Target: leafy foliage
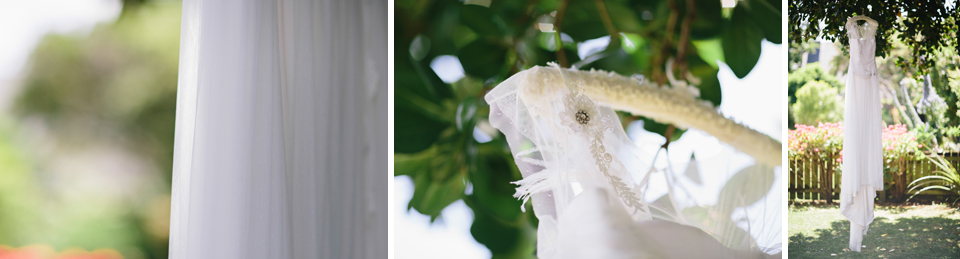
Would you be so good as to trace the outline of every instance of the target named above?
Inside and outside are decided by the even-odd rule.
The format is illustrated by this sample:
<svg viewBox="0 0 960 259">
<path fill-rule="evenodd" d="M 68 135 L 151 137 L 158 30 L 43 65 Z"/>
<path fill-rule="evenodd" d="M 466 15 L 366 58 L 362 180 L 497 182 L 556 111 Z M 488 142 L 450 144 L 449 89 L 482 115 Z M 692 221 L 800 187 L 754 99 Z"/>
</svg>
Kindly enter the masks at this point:
<svg viewBox="0 0 960 259">
<path fill-rule="evenodd" d="M 32 53 L 21 91 L 16 94 L 12 108 L 15 122 L 41 123 L 53 138 L 57 151 L 66 149 L 89 150 L 91 146 L 106 146 L 115 147 L 147 162 L 142 169 L 129 174 L 156 173 L 143 178 L 151 179 L 135 186 L 138 191 L 118 197 L 96 193 L 76 195 L 76 185 L 69 188 L 49 188 L 55 177 L 45 171 L 46 163 L 35 162 L 27 155 L 11 155 L 9 144 L 21 142 L 3 139 L 6 132 L 0 132 L 0 172 L 4 173 L 2 181 L 18 184 L 17 188 L 0 187 L 0 210 L 16 211 L 21 216 L 0 217 L 0 243 L 16 246 L 44 243 L 58 249 L 77 247 L 88 249 L 112 248 L 129 258 L 166 258 L 168 249 L 169 197 L 172 161 L 179 48 L 180 6 L 178 2 L 147 3 L 141 0 L 128 0 L 118 21 L 98 25 L 88 34 L 51 34 L 44 37 Z M 71 175 L 70 182 L 83 182 Z M 23 206 L 22 202 L 30 202 L 30 206 Z M 121 189 L 118 185 L 108 189 Z M 121 166 L 116 170 L 128 170 Z"/>
<path fill-rule="evenodd" d="M 797 102 L 796 92 L 803 86 L 814 81 L 819 81 L 824 83 L 838 91 L 843 89 L 843 84 L 834 76 L 824 71 L 817 62 L 808 64 L 804 67 L 797 70 L 789 74 L 788 79 L 788 94 L 790 97 L 790 104 Z"/>
<path fill-rule="evenodd" d="M 955 22 L 958 15 L 956 7 L 949 7 L 940 1 L 908 0 L 832 1 L 800 0 L 789 2 L 788 7 L 789 18 L 790 42 L 799 43 L 814 39 L 821 36 L 828 40 L 841 42 L 846 46 L 848 39 L 844 26 L 848 17 L 863 15 L 873 18 L 880 24 L 877 34 L 876 55 L 884 58 L 892 47 L 890 38 L 898 32 L 901 40 L 910 48 L 911 58 L 898 60 L 897 64 L 902 68 L 915 67 L 923 75 L 932 64 L 923 58 L 939 48 L 948 47 L 956 48 L 957 26 Z"/>
<path fill-rule="evenodd" d="M 820 67 L 819 63 L 815 62 L 816 63 L 811 63 L 799 69 L 792 72 L 788 75 L 788 124 L 792 130 L 793 126 L 798 123 L 803 124 L 814 124 L 816 123 L 802 122 L 795 121 L 794 110 L 792 106 L 797 102 L 797 91 L 803 86 L 811 82 L 822 82 L 827 84 L 834 89 L 834 93 L 838 93 L 843 87 L 840 81 L 832 75 L 827 73 Z M 842 116 L 842 112 L 838 114 Z"/>
<path fill-rule="evenodd" d="M 646 75 L 649 80 L 666 83 L 665 63 L 675 58 L 674 75 L 688 74 L 700 79 L 701 98 L 718 105 L 722 102 L 718 75 L 720 62 L 726 63 L 737 77 L 744 78 L 759 60 L 761 40 L 766 40 L 779 44 L 781 40 L 781 4 L 768 0 L 741 1 L 735 8 L 722 9 L 719 1 L 658 0 L 654 1 L 624 0 L 582 1 L 556 0 L 524 1 L 493 0 L 487 7 L 454 0 L 398 0 L 395 12 L 395 173 L 412 177 L 416 189 L 408 207 L 435 219 L 448 204 L 463 199 L 474 212 L 475 220 L 471 232 L 476 240 L 489 248 L 495 257 L 533 257 L 536 219 L 531 212 L 520 213 L 520 201 L 512 197 L 515 186 L 509 182 L 521 179 L 505 141 L 487 122 L 488 106 L 482 98 L 487 90 L 519 71 L 553 62 L 582 69 L 601 69 L 625 75 Z M 463 68 L 464 77 L 453 83 L 445 83 L 432 68 L 433 61 L 455 57 Z M 620 114 L 625 125 L 633 120 L 645 120 L 644 129 L 664 135 L 674 132 L 670 139 L 678 138 L 683 132 L 642 117 Z M 493 136 L 491 141 L 480 144 L 474 134 Z"/>
<path fill-rule="evenodd" d="M 821 81 L 813 81 L 804 85 L 796 94 L 797 98 L 797 102 L 791 105 L 792 114 L 796 123 L 810 125 L 822 123 L 838 122 L 842 120 L 844 108 L 836 89 Z"/>
<path fill-rule="evenodd" d="M 802 68 L 803 55 L 819 50 L 820 46 L 820 43 L 814 40 L 797 43 L 790 43 L 788 50 L 788 72 L 792 73 L 796 70 Z"/>
<path fill-rule="evenodd" d="M 932 85 L 935 90 L 943 99 L 947 106 L 944 115 L 948 118 L 955 118 L 960 117 L 960 110 L 957 109 L 960 105 L 960 75 L 960 57 L 955 49 L 945 48 L 933 52 L 931 60 L 934 64 L 929 74 Z M 960 125 L 960 120 L 954 119 L 940 125 L 947 125 L 956 126 Z"/>
<path fill-rule="evenodd" d="M 909 184 L 910 188 L 908 192 L 914 193 L 908 200 L 918 195 L 930 190 L 940 190 L 948 192 L 954 195 L 960 196 L 960 175 L 954 165 L 942 157 L 935 153 L 930 155 L 927 159 L 931 162 L 936 165 L 937 170 L 934 172 L 935 174 L 922 177 L 915 180 Z M 959 197 L 953 201 L 956 202 Z"/>
</svg>

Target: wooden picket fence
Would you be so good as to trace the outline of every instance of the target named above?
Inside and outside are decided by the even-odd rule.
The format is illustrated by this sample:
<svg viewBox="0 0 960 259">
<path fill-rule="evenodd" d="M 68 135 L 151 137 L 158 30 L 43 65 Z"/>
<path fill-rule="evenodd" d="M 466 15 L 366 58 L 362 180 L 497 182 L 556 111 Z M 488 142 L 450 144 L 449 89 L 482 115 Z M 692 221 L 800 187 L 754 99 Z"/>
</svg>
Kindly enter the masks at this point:
<svg viewBox="0 0 960 259">
<path fill-rule="evenodd" d="M 831 203 L 839 199 L 841 172 L 841 163 L 835 160 L 840 156 L 837 154 L 832 154 L 822 158 L 796 158 L 789 161 L 788 169 L 789 199 L 812 200 L 822 200 Z M 894 201 L 903 201 L 913 193 L 906 193 L 908 184 L 914 180 L 934 173 L 937 169 L 935 164 L 925 158 L 918 159 L 913 157 L 885 164 L 885 182 L 893 182 L 885 191 L 877 196 L 882 202 L 886 202 L 887 196 L 892 196 Z M 939 154 L 956 167 L 960 169 L 960 153 L 953 152 Z M 924 191 L 924 195 L 953 195 L 950 193 L 939 190 Z"/>
</svg>

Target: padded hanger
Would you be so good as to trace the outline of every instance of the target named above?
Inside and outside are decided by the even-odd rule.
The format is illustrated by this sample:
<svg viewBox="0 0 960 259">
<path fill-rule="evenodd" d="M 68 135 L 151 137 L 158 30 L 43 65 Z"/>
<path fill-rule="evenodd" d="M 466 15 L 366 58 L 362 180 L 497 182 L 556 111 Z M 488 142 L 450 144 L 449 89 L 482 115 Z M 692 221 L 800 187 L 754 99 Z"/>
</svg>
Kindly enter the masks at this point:
<svg viewBox="0 0 960 259">
<path fill-rule="evenodd" d="M 781 142 L 723 116 L 712 105 L 708 105 L 685 90 L 669 86 L 659 87 L 648 81 L 640 83 L 636 79 L 609 72 L 597 70 L 587 71 L 567 69 L 562 72 L 566 80 L 581 82 L 585 94 L 604 105 L 615 109 L 647 117 L 659 122 L 673 124 L 680 128 L 696 128 L 705 132 L 741 151 L 752 156 L 759 162 L 772 166 L 781 166 Z M 555 66 L 530 68 L 528 73 L 540 74 L 528 78 L 543 78 L 555 75 L 554 69 L 564 69 Z M 544 80 L 529 80 L 528 84 L 544 84 Z"/>
</svg>

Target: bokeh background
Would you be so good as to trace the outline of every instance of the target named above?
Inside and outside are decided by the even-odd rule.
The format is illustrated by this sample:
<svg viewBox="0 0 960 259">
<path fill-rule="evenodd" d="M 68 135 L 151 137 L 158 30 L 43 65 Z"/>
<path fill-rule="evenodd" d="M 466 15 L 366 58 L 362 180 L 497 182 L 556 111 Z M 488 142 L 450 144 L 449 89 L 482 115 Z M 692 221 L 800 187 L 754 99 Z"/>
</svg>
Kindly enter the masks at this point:
<svg viewBox="0 0 960 259">
<path fill-rule="evenodd" d="M 5 1 L 0 4 L 0 121 L 0 258 L 167 258 L 170 200 L 170 189 L 180 22 L 180 2 L 160 0 L 38 0 L 34 1 Z"/>
<path fill-rule="evenodd" d="M 782 14 L 780 1 L 752 0 L 614 0 L 592 1 L 542 0 L 397 0 L 395 10 L 395 209 L 394 232 L 397 258 L 530 258 L 535 254 L 537 220 L 529 206 L 524 214 L 509 182 L 521 179 L 502 135 L 486 121 L 489 108 L 482 98 L 484 94 L 511 75 L 534 66 L 557 62 L 562 66 L 613 71 L 625 76 L 642 75 L 646 80 L 666 83 L 665 66 L 669 58 L 676 60 L 674 74 L 689 79 L 685 72 L 700 79 L 701 98 L 714 104 L 725 115 L 779 141 L 782 130 L 782 113 L 786 96 L 782 89 Z M 642 117 L 621 113 L 620 118 L 629 137 L 652 156 L 659 146 L 671 139 L 669 157 L 661 155 L 659 161 L 642 161 L 663 168 L 668 161 L 679 166 L 676 176 L 693 195 L 683 200 L 694 209 L 713 205 L 722 189 L 733 189 L 729 183 L 750 177 L 734 174 L 754 161 L 697 129 L 680 130 Z M 746 215 L 733 215 L 738 219 L 773 219 L 762 224 L 780 229 L 779 217 L 751 209 L 769 207 L 779 214 L 782 202 L 780 188 L 771 188 L 766 200 L 752 205 Z M 764 244 L 780 243 L 779 233 L 749 233 Z M 650 192 L 647 201 L 655 200 L 665 192 Z M 770 185 L 781 186 L 779 174 Z"/>
</svg>

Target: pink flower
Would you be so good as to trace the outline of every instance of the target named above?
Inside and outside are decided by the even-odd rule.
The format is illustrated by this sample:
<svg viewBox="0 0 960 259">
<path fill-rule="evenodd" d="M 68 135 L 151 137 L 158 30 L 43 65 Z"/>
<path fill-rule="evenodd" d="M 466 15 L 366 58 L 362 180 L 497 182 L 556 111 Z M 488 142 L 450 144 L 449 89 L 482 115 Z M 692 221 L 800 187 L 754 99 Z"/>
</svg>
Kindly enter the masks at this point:
<svg viewBox="0 0 960 259">
<path fill-rule="evenodd" d="M 920 144 L 919 143 L 918 148 L 923 148 L 923 146 L 924 145 Z"/>
<path fill-rule="evenodd" d="M 814 152 L 819 152 L 819 150 L 820 149 L 816 148 L 815 147 Z"/>
</svg>

